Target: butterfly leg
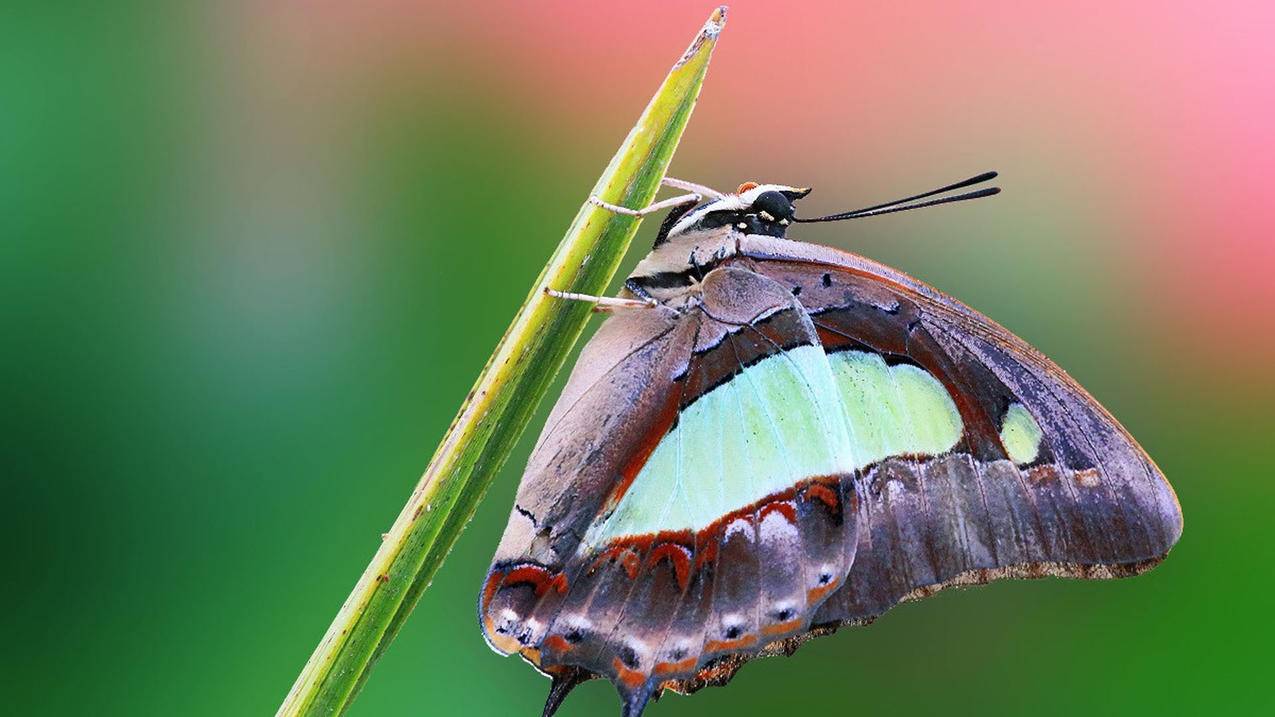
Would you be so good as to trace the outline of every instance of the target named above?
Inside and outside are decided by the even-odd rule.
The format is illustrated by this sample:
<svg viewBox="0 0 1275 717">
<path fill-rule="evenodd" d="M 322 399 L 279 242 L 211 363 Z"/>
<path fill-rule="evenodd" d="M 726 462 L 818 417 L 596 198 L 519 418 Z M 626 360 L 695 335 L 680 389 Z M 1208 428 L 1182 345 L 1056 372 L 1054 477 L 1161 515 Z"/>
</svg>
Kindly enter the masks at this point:
<svg viewBox="0 0 1275 717">
<path fill-rule="evenodd" d="M 702 197 L 714 200 L 724 198 L 725 194 L 704 185 L 688 181 L 670 177 L 665 177 L 662 181 L 663 185 L 702 195 Z"/>
<path fill-rule="evenodd" d="M 543 717 L 553 717 L 569 693 L 576 687 L 589 679 L 591 675 L 587 671 L 574 667 L 567 666 L 551 674 L 552 680 L 551 689 L 546 701 L 543 711 Z"/>
<path fill-rule="evenodd" d="M 551 289 L 546 286 L 543 292 L 552 297 L 567 300 L 590 302 L 595 304 L 594 311 L 608 311 L 617 309 L 640 308 L 652 308 L 658 305 L 657 301 L 649 298 L 641 299 L 632 299 L 617 297 L 606 297 L 570 292 L 564 292 Z"/>
<path fill-rule="evenodd" d="M 692 193 L 675 197 L 657 202 L 641 209 L 632 209 L 603 201 L 595 195 L 590 196 L 588 201 L 596 206 L 621 215 L 640 217 L 666 209 L 690 203 L 699 202 L 703 197 L 696 193 Z"/>
</svg>

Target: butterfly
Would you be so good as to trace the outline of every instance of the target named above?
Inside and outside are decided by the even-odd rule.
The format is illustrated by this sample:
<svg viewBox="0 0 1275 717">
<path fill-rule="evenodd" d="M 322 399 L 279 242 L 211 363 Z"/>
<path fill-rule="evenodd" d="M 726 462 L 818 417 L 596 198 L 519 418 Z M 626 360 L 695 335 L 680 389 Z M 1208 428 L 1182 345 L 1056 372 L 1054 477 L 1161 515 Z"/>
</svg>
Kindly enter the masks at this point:
<svg viewBox="0 0 1275 717">
<path fill-rule="evenodd" d="M 870 622 L 895 605 L 952 587 L 1008 578 L 1112 578 L 1138 574 L 1160 563 L 1182 533 L 1181 506 L 1159 469 L 1122 426 L 1057 365 L 992 320 L 912 277 L 861 256 L 786 237 L 793 223 L 845 220 L 988 196 L 998 188 L 950 194 L 996 177 L 990 172 L 940 189 L 855 211 L 807 219 L 796 218 L 795 205 L 810 189 L 748 182 L 729 195 L 675 179 L 666 182 L 694 193 L 652 207 L 671 207 L 652 249 L 626 281 L 621 297 L 597 300 L 610 314 L 584 349 L 534 448 L 478 602 L 480 623 L 489 646 L 504 654 L 518 653 L 553 680 L 544 715 L 552 715 L 572 688 L 591 677 L 609 678 L 620 692 L 623 715 L 637 717 L 664 689 L 687 693 L 726 682 L 752 657 L 792 652 L 807 638 Z M 629 214 L 646 213 L 595 201 L 601 207 Z"/>
</svg>

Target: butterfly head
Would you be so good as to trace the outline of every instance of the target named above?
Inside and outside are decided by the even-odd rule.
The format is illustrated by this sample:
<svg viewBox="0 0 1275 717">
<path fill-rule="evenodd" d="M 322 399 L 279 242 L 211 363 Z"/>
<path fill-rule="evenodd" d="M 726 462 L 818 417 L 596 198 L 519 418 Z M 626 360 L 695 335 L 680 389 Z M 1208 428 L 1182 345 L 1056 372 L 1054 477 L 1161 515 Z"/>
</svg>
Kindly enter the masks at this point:
<svg viewBox="0 0 1275 717">
<path fill-rule="evenodd" d="M 794 220 L 795 202 L 809 193 L 811 189 L 775 184 L 760 184 L 746 181 L 737 191 L 698 205 L 690 205 L 672 211 L 665 220 L 656 239 L 656 246 L 685 235 L 728 227 L 744 233 L 783 237 L 788 227 Z"/>
<path fill-rule="evenodd" d="M 689 185 L 712 198 L 708 202 L 674 208 L 662 224 L 651 252 L 638 265 L 626 284 L 630 291 L 644 298 L 668 301 L 686 297 L 687 289 L 716 265 L 739 252 L 746 235 L 785 239 L 788 228 L 795 223 L 832 222 L 874 216 L 991 196 L 1001 191 L 996 186 L 955 194 L 950 193 L 989 181 L 998 175 L 994 172 L 985 173 L 933 190 L 860 209 L 821 216 L 796 216 L 795 203 L 809 193 L 811 189 L 775 184 L 744 183 L 734 193 L 721 194 L 699 185 Z"/>
<path fill-rule="evenodd" d="M 772 184 L 743 183 L 734 194 L 719 195 L 707 203 L 674 209 L 665 220 L 656 239 L 655 246 L 689 235 L 728 227 L 747 234 L 757 234 L 783 238 L 790 224 L 798 222 L 808 223 L 838 221 L 879 215 L 992 196 L 1000 192 L 998 187 L 990 187 L 953 195 L 947 193 L 990 181 L 997 177 L 997 172 L 991 171 L 923 193 L 859 209 L 816 217 L 796 218 L 793 203 L 808 194 L 811 189 Z"/>
</svg>

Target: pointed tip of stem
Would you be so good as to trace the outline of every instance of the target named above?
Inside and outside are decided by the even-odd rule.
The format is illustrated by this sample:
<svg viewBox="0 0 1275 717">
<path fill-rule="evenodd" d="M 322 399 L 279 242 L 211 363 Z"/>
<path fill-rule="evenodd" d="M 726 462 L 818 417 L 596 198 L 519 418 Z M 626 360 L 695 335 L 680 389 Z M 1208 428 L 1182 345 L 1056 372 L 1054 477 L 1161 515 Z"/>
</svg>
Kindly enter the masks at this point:
<svg viewBox="0 0 1275 717">
<path fill-rule="evenodd" d="M 635 221 L 610 215 L 597 217 L 592 203 L 584 203 L 457 414 L 408 502 L 279 707 L 278 717 L 301 717 L 316 714 L 340 714 L 348 707 L 377 659 L 398 632 L 524 430 L 586 324 L 588 312 L 566 310 L 550 301 L 540 289 L 546 285 L 581 294 L 600 294 L 615 275 L 638 227 Z M 652 203 L 698 97 L 715 44 L 726 19 L 725 6 L 714 10 L 687 52 L 668 75 L 594 187 L 593 194 L 615 205 L 645 207 Z M 403 582 L 381 583 L 378 576 L 389 574 L 411 576 Z"/>
<path fill-rule="evenodd" d="M 725 23 L 728 12 L 728 6 L 724 5 L 720 5 L 714 10 L 706 24 L 705 31 L 710 31 L 717 32 L 721 30 Z"/>
<path fill-rule="evenodd" d="M 684 54 L 675 65 L 674 70 L 685 64 L 697 55 L 705 45 L 709 46 L 710 50 L 724 26 L 727 18 L 728 10 L 727 5 L 721 5 L 714 10 Z"/>
</svg>

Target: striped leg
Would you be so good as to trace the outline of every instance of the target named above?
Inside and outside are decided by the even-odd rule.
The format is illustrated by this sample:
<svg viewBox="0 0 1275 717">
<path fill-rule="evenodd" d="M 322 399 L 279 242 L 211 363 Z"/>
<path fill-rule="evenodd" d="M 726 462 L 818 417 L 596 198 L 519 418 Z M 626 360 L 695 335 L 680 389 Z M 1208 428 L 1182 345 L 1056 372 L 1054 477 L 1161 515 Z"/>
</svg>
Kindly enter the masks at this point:
<svg viewBox="0 0 1275 717">
<path fill-rule="evenodd" d="M 637 217 L 643 217 L 650 214 L 681 205 L 700 202 L 703 197 L 697 193 L 690 193 L 660 201 L 641 209 L 632 209 L 606 202 L 595 195 L 590 196 L 588 201 L 596 206 L 621 215 Z"/>
<path fill-rule="evenodd" d="M 560 299 L 595 303 L 594 311 L 609 311 L 618 309 L 639 308 L 653 308 L 659 304 L 653 299 L 632 299 L 617 297 L 606 297 L 570 292 L 564 292 L 551 289 L 546 286 L 543 290 L 549 296 Z"/>
<path fill-rule="evenodd" d="M 702 197 L 712 200 L 722 199 L 727 195 L 704 185 L 670 177 L 665 177 L 662 181 L 663 185 L 677 189 L 702 195 Z"/>
</svg>

